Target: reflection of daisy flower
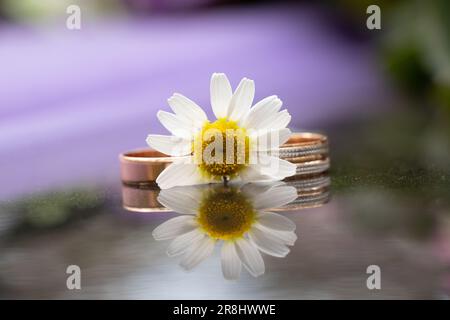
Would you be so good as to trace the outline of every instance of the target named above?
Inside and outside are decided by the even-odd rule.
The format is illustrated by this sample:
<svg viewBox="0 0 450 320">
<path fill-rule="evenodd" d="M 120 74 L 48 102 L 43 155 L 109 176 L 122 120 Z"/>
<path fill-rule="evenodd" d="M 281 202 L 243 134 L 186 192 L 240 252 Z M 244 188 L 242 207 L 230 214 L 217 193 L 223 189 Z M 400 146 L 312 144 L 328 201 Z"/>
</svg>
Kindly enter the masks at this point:
<svg viewBox="0 0 450 320">
<path fill-rule="evenodd" d="M 153 236 L 157 240 L 173 239 L 167 251 L 169 256 L 183 255 L 180 265 L 186 270 L 190 270 L 210 255 L 213 251 L 216 242 L 222 243 L 221 256 L 223 276 L 227 279 L 239 279 L 242 264 L 255 278 L 265 272 L 265 265 L 259 250 L 274 257 L 285 257 L 289 252 L 288 246 L 292 246 L 296 242 L 295 224 L 287 218 L 281 215 L 265 211 L 265 209 L 278 207 L 286 204 L 296 199 L 297 193 L 296 188 L 283 185 L 267 185 L 263 186 L 248 184 L 241 188 L 227 187 L 218 184 L 213 187 L 180 187 L 161 191 L 158 201 L 165 206 L 176 212 L 186 214 L 171 219 L 158 226 L 153 232 Z"/>
<path fill-rule="evenodd" d="M 159 175 L 157 182 L 162 189 L 170 188 L 174 186 L 191 185 L 219 181 L 224 177 L 232 179 L 237 178 L 246 181 L 279 180 L 295 174 L 295 166 L 289 162 L 269 155 L 265 151 L 277 148 L 287 140 L 291 133 L 287 126 L 292 118 L 286 110 L 280 111 L 283 102 L 276 96 L 270 96 L 262 100 L 251 108 L 255 91 L 254 82 L 246 78 L 242 79 L 234 93 L 225 74 L 212 74 L 210 87 L 211 101 L 212 108 L 217 120 L 213 122 L 209 122 L 205 113 L 198 105 L 189 99 L 179 94 L 175 94 L 167 100 L 174 113 L 159 111 L 157 117 L 166 129 L 171 132 L 173 136 L 157 135 L 149 135 L 146 142 L 153 148 L 163 153 L 173 156 L 186 156 L 170 165 Z M 224 144 L 231 141 L 235 147 L 242 140 L 240 152 L 233 153 L 229 149 L 223 148 L 219 155 L 222 161 L 201 162 L 208 147 L 218 137 L 210 138 L 208 132 L 218 132 Z M 227 133 L 231 131 L 236 133 L 228 140 Z"/>
</svg>

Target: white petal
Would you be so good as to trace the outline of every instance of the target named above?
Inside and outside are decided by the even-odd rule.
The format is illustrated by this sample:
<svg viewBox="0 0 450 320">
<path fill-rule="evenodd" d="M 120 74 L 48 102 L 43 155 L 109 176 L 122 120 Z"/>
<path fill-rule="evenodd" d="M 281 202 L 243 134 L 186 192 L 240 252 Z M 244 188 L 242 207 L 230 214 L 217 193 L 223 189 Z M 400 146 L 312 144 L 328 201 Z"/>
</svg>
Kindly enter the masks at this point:
<svg viewBox="0 0 450 320">
<path fill-rule="evenodd" d="M 193 187 L 173 187 L 175 188 L 161 190 L 158 197 L 158 202 L 175 212 L 194 215 L 197 214 L 198 205 L 200 200 L 200 195 L 195 194 L 191 191 L 197 190 Z"/>
<path fill-rule="evenodd" d="M 281 186 L 286 185 L 285 183 L 280 181 L 274 182 L 270 181 L 272 182 L 256 183 L 248 183 L 241 187 L 241 191 L 250 199 L 253 201 L 254 198 L 259 195 L 267 191 L 276 186 Z"/>
<path fill-rule="evenodd" d="M 260 212 L 257 217 L 257 221 L 262 225 L 268 228 L 281 231 L 288 231 L 292 232 L 295 231 L 296 227 L 295 223 L 291 220 L 279 214 L 271 212 Z"/>
<path fill-rule="evenodd" d="M 199 229 L 195 229 L 191 231 L 177 237 L 172 241 L 167 250 L 167 253 L 169 257 L 175 256 L 183 253 L 192 245 L 201 240 L 205 237 L 205 234 L 199 231 Z"/>
<path fill-rule="evenodd" d="M 197 128 L 201 128 L 207 120 L 207 117 L 204 111 L 195 102 L 180 94 L 176 93 L 168 99 L 168 103 L 176 115 L 181 119 L 188 123 L 193 127 Z"/>
<path fill-rule="evenodd" d="M 208 237 L 205 237 L 201 240 L 196 242 L 187 250 L 180 263 L 180 266 L 186 270 L 190 270 L 200 263 L 212 254 L 214 248 L 215 242 L 214 240 Z"/>
<path fill-rule="evenodd" d="M 223 118 L 227 116 L 228 110 L 232 96 L 232 89 L 229 81 L 225 74 L 221 73 L 214 73 L 211 78 L 210 87 L 210 94 L 211 104 L 214 115 L 218 118 Z"/>
<path fill-rule="evenodd" d="M 227 115 L 231 120 L 237 121 L 241 120 L 242 117 L 246 116 L 249 111 L 253 101 L 255 92 L 255 88 L 254 81 L 246 78 L 243 78 L 235 91 L 231 100 Z"/>
<path fill-rule="evenodd" d="M 192 230 L 197 227 L 196 226 L 194 218 L 195 217 L 189 216 L 182 215 L 184 216 L 179 216 L 171 219 L 163 223 L 154 229 L 152 233 L 153 237 L 157 240 L 163 240 L 172 239 L 176 237 Z"/>
<path fill-rule="evenodd" d="M 228 241 L 225 241 L 222 247 L 221 252 L 221 257 L 222 271 L 225 279 L 230 280 L 234 280 L 239 278 L 241 272 L 242 264 L 239 258 L 233 243 Z"/>
<path fill-rule="evenodd" d="M 192 148 L 191 141 L 178 137 L 174 136 L 158 135 L 149 135 L 146 141 L 149 146 L 167 155 L 176 156 L 182 156 L 191 154 Z"/>
<path fill-rule="evenodd" d="M 242 238 L 235 242 L 236 246 L 236 250 L 240 259 L 246 268 L 252 276 L 257 277 L 265 273 L 265 267 L 264 262 L 259 251 L 248 239 Z"/>
<path fill-rule="evenodd" d="M 253 228 L 249 233 L 249 237 L 252 242 L 257 246 L 259 250 L 269 255 L 277 257 L 284 257 L 288 254 L 290 250 L 280 241 L 274 237 L 270 237 L 270 233 L 264 232 L 257 228 Z"/>
<path fill-rule="evenodd" d="M 275 118 L 282 105 L 282 101 L 276 96 L 274 95 L 265 98 L 253 106 L 250 110 L 248 114 L 243 121 L 242 125 L 246 128 L 261 129 L 266 129 L 270 128 L 270 122 L 272 118 Z"/>
<path fill-rule="evenodd" d="M 277 157 L 270 156 L 262 152 L 258 154 L 258 160 L 257 165 L 259 165 L 259 169 L 262 174 L 270 176 L 275 180 L 281 180 L 287 177 L 292 176 L 296 174 L 296 165 L 286 160 L 281 159 Z"/>
<path fill-rule="evenodd" d="M 201 175 L 196 164 L 186 163 L 173 163 L 161 172 L 156 181 L 158 185 L 161 189 L 166 189 L 171 188 L 177 186 L 184 186 L 200 184 L 208 182 Z"/>
<path fill-rule="evenodd" d="M 241 178 L 243 182 L 252 182 L 269 181 L 273 180 L 270 176 L 262 174 L 260 171 L 260 166 L 258 165 L 248 165 L 243 171 L 239 173 L 239 177 Z"/>
<path fill-rule="evenodd" d="M 291 120 L 291 116 L 288 112 L 287 110 L 282 110 L 284 111 L 279 112 L 273 120 L 270 126 L 273 130 L 281 129 L 287 127 Z"/>
<path fill-rule="evenodd" d="M 266 192 L 259 195 L 255 196 L 254 201 L 255 207 L 256 209 L 275 208 L 289 203 L 295 200 L 298 196 L 297 189 L 291 186 L 279 186 L 272 188 Z"/>
<path fill-rule="evenodd" d="M 259 131 L 256 139 L 257 143 L 257 151 L 264 151 L 277 149 L 289 139 L 292 133 L 289 128 L 284 128 L 280 130 L 265 130 Z"/>
<path fill-rule="evenodd" d="M 184 138 L 191 141 L 193 135 L 197 128 L 193 126 L 189 122 L 174 114 L 168 112 L 162 111 L 158 111 L 157 117 L 163 126 L 174 135 L 178 137 Z"/>
<path fill-rule="evenodd" d="M 263 232 L 270 234 L 270 236 L 278 240 L 287 245 L 292 246 L 294 245 L 297 239 L 297 236 L 295 232 L 284 231 L 280 231 L 267 228 L 257 222 L 253 225 L 253 228 L 259 229 Z"/>
</svg>

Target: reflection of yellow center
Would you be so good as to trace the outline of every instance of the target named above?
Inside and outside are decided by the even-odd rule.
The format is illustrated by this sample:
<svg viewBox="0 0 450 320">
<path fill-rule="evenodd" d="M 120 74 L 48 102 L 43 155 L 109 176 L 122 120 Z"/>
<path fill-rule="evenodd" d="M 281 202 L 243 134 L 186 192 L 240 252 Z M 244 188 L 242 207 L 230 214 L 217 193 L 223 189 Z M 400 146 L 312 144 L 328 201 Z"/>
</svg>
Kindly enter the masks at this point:
<svg viewBox="0 0 450 320">
<path fill-rule="evenodd" d="M 207 122 L 202 129 L 194 139 L 193 148 L 194 158 L 200 169 L 203 174 L 209 177 L 219 179 L 223 177 L 233 178 L 243 169 L 249 164 L 249 137 L 245 129 L 241 128 L 235 121 L 228 120 L 225 118 L 221 118 L 212 123 Z"/>
<path fill-rule="evenodd" d="M 220 188 L 212 190 L 205 194 L 201 201 L 197 218 L 200 228 L 212 238 L 223 240 L 232 240 L 243 236 L 251 227 L 255 220 L 256 214 L 252 204 L 245 196 L 244 194 L 233 188 Z"/>
</svg>

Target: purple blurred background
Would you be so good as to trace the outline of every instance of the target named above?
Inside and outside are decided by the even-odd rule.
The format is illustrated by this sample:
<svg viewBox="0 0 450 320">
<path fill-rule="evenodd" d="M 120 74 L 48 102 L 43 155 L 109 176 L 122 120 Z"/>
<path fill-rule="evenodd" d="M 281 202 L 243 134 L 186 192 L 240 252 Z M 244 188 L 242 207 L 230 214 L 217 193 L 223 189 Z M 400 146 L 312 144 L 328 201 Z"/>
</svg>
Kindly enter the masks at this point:
<svg viewBox="0 0 450 320">
<path fill-rule="evenodd" d="M 55 13 L 55 21 L 45 16 L 36 22 L 3 23 L 0 32 L 0 164 L 4 186 L 0 192 L 3 199 L 72 182 L 95 180 L 115 181 L 118 176 L 117 156 L 120 152 L 144 146 L 147 134 L 165 132 L 155 117 L 158 109 L 168 110 L 166 100 L 175 91 L 190 97 L 209 112 L 209 77 L 214 72 L 226 72 L 235 87 L 243 76 L 255 79 L 257 100 L 276 93 L 293 116 L 291 127 L 298 129 L 325 130 L 328 124 L 390 109 L 390 93 L 370 42 L 342 36 L 317 6 L 309 4 L 278 3 L 274 2 L 242 7 L 222 6 L 182 11 L 159 10 L 155 13 L 139 14 L 130 10 L 112 15 L 93 16 L 80 4 L 82 15 L 82 30 L 68 30 L 65 24 L 66 12 Z"/>
</svg>

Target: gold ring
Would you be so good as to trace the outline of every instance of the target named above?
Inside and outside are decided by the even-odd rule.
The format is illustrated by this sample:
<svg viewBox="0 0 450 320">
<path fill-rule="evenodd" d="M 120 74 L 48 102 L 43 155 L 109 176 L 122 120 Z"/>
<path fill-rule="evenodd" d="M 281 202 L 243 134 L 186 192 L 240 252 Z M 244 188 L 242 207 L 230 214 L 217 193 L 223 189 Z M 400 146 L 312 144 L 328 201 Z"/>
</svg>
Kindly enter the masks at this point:
<svg viewBox="0 0 450 320">
<path fill-rule="evenodd" d="M 154 150 L 150 149 L 141 149 L 124 153 L 119 156 L 121 167 L 121 179 L 124 184 L 134 185 L 151 184 L 155 182 L 159 174 L 168 166 L 173 162 L 174 158 Z"/>
<path fill-rule="evenodd" d="M 282 147 L 282 148 L 306 146 L 317 145 L 327 144 L 328 140 L 326 136 L 322 134 L 317 133 L 303 132 L 298 132 L 292 134 L 289 139 Z"/>
<path fill-rule="evenodd" d="M 307 155 L 298 157 L 283 157 L 283 159 L 295 164 L 308 162 L 309 161 L 322 160 L 326 158 L 326 155 L 320 154 L 315 154 L 317 155 L 312 154 L 311 155 Z"/>
<path fill-rule="evenodd" d="M 314 156 L 322 158 L 328 156 L 329 151 L 328 142 L 328 138 L 324 135 L 317 133 L 302 132 L 304 133 L 293 133 L 287 142 L 282 145 L 279 149 L 271 151 L 271 154 L 287 160 L 293 162 L 289 159 L 296 159 L 298 160 L 305 157 L 310 157 Z M 303 161 L 297 161 L 300 162 L 308 161 L 311 159 L 306 159 Z"/>
<path fill-rule="evenodd" d="M 316 174 L 328 171 L 330 167 L 330 161 L 328 157 L 321 160 L 305 161 L 307 162 L 300 163 L 296 163 L 296 175 L 307 175 Z"/>
</svg>

